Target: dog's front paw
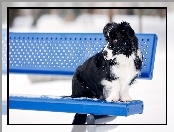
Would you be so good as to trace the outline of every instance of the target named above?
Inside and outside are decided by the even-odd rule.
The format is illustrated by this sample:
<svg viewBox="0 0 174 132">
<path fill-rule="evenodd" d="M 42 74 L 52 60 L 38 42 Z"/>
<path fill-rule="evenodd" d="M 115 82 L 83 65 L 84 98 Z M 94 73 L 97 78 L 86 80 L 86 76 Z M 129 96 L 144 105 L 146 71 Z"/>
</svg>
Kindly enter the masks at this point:
<svg viewBox="0 0 174 132">
<path fill-rule="evenodd" d="M 119 96 L 117 95 L 111 95 L 105 100 L 108 102 L 117 102 L 119 100 Z"/>
<path fill-rule="evenodd" d="M 128 95 L 126 96 L 121 96 L 120 99 L 121 101 L 126 102 L 132 101 L 132 98 Z"/>
</svg>

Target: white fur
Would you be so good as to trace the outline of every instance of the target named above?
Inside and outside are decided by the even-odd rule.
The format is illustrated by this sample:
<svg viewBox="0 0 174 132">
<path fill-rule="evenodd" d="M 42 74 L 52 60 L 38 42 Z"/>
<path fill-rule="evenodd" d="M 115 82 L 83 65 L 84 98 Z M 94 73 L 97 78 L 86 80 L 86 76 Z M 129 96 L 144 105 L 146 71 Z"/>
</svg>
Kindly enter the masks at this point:
<svg viewBox="0 0 174 132">
<path fill-rule="evenodd" d="M 142 53 L 140 49 L 137 50 L 137 55 L 141 60 L 142 62 Z"/>
<path fill-rule="evenodd" d="M 107 94 L 105 95 L 108 102 L 114 101 L 118 101 L 119 99 L 123 101 L 130 101 L 132 100 L 130 96 L 129 95 L 129 84 L 131 80 L 137 73 L 138 75 L 138 70 L 137 72 L 134 63 L 135 55 L 133 52 L 132 55 L 128 57 L 124 56 L 126 55 L 121 54 L 113 56 L 109 56 L 109 54 L 108 53 L 107 59 L 110 58 L 116 58 L 118 65 L 115 65 L 111 67 L 111 71 L 116 77 L 120 77 L 116 80 L 111 81 L 103 80 L 102 80 L 101 84 L 104 85 L 105 89 L 109 95 Z M 105 49 L 108 51 L 110 50 Z"/>
<path fill-rule="evenodd" d="M 109 59 L 114 59 L 112 52 L 113 51 L 107 48 L 109 43 L 109 41 L 104 49 L 106 52 L 107 50 L 107 57 L 104 59 L 111 60 Z"/>
</svg>

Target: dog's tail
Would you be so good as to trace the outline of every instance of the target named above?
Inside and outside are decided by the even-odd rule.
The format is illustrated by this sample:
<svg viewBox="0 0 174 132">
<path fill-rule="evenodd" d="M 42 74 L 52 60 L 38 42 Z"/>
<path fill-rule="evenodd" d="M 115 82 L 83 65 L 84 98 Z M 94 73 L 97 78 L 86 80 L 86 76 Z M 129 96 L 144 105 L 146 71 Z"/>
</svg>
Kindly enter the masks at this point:
<svg viewBox="0 0 174 132">
<path fill-rule="evenodd" d="M 72 123 L 72 125 L 81 125 L 86 123 L 87 114 L 80 114 L 76 113 L 74 117 L 74 119 Z"/>
</svg>

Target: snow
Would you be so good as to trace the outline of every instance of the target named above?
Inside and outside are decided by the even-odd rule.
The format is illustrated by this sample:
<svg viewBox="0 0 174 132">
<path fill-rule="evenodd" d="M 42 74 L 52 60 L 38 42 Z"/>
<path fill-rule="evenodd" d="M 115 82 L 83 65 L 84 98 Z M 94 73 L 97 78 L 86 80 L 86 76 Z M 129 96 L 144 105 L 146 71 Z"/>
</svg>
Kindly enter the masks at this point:
<svg viewBox="0 0 174 132">
<path fill-rule="evenodd" d="M 143 21 L 142 26 L 143 33 L 155 33 L 158 35 L 158 39 L 157 50 L 155 58 L 154 73 L 153 80 L 143 80 L 139 79 L 131 89 L 130 92 L 131 97 L 135 100 L 142 100 L 144 103 L 144 110 L 143 114 L 139 114 L 127 117 L 118 117 L 109 124 L 166 124 L 166 33 L 166 20 L 158 17 L 153 17 L 143 16 L 142 21 Z M 106 16 L 100 15 L 96 15 L 90 16 L 86 14 L 80 16 L 76 21 L 72 22 L 65 22 L 58 17 L 53 15 L 51 16 L 46 15 L 41 17 L 38 22 L 36 28 L 31 28 L 30 26 L 32 18 L 31 17 L 25 18 L 20 17 L 15 20 L 15 26 L 10 29 L 10 31 L 27 32 L 34 32 L 32 31 L 41 32 L 102 32 L 103 27 L 107 23 L 108 19 Z M 32 94 L 37 96 L 44 95 L 56 96 L 71 95 L 71 80 L 60 80 L 48 82 L 35 83 L 31 83 L 27 75 L 23 74 L 23 75 L 10 74 L 10 94 Z M 170 72 L 168 74 L 169 78 L 168 79 L 168 103 L 167 101 L 168 109 L 168 126 L 152 126 L 132 125 L 126 126 L 120 125 L 116 128 L 109 132 L 114 132 L 116 131 L 121 132 L 129 130 L 130 131 L 138 132 L 141 130 L 142 132 L 149 131 L 157 131 L 164 132 L 167 130 L 173 131 L 174 129 L 172 125 L 174 114 L 173 102 L 172 100 L 174 93 L 172 86 L 173 77 L 172 76 L 173 74 L 172 67 L 174 63 L 172 55 L 173 53 L 174 47 L 172 43 L 173 41 L 173 35 L 171 34 L 174 28 L 173 23 L 174 17 L 174 13 L 168 13 L 168 52 L 167 50 L 168 58 L 168 68 Z M 32 111 L 10 110 L 10 123 L 23 124 L 31 123 L 33 124 L 37 123 L 42 124 L 66 124 L 71 123 L 73 119 L 74 113 L 58 113 L 50 112 Z M 71 132 L 72 126 L 55 125 L 53 126 L 44 125 L 40 126 L 35 125 L 33 126 L 27 126 L 23 125 L 19 126 L 6 126 L 7 116 L 3 114 L 2 119 L 2 126 L 4 131 L 22 132 L 23 131 L 28 132 L 42 130 L 42 132 L 50 131 L 54 132 L 61 131 Z M 139 32 L 138 25 L 139 21 L 137 16 L 127 16 L 115 16 L 114 19 L 115 22 L 127 21 L 131 24 L 137 34 Z M 2 81 L 3 85 L 2 90 L 2 99 L 6 99 L 7 91 L 6 87 L 7 87 L 6 75 L 3 75 Z M 3 27 L 7 24 L 3 24 L 2 28 Z M 24 22 L 27 20 L 27 23 Z"/>
</svg>

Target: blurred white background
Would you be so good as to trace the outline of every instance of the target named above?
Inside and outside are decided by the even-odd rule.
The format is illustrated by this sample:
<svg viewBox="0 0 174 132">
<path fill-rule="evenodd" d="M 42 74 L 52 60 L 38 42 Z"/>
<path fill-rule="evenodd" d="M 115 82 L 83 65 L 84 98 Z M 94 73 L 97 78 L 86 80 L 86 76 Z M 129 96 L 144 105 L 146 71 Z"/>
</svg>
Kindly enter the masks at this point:
<svg viewBox="0 0 174 132">
<path fill-rule="evenodd" d="M 31 10 L 28 9 L 24 10 L 13 10 L 11 13 L 10 27 L 10 31 L 21 32 L 102 32 L 104 25 L 110 21 L 120 22 L 123 20 L 129 22 L 137 34 L 138 33 L 153 33 L 157 34 L 158 38 L 157 50 L 155 58 L 154 75 L 153 80 L 137 80 L 137 83 L 132 88 L 130 92 L 133 99 L 143 100 L 145 106 L 143 114 L 126 117 L 119 117 L 109 123 L 114 124 L 165 124 L 166 122 L 166 21 L 165 10 L 132 10 L 128 9 L 116 10 L 54 10 Z M 35 76 L 10 74 L 10 93 L 18 94 L 57 95 L 71 95 L 71 78 L 66 78 L 51 76 Z M 36 123 L 56 124 L 71 123 L 73 118 L 74 114 L 62 113 L 40 112 L 32 111 L 10 110 L 10 123 L 20 123 L 18 124 L 27 123 Z M 54 3 L 16 3 L 11 2 L 10 6 L 76 6 L 146 6 L 153 6 L 153 3 L 124 3 L 119 2 L 115 3 L 70 3 L 66 4 Z M 37 128 L 45 132 L 49 130 L 53 131 L 62 130 L 67 132 L 71 131 L 72 126 L 31 126 L 6 126 L 6 120 L 7 116 L 3 115 L 3 130 L 17 132 L 24 130 L 28 132 L 31 131 L 35 132 Z M 174 130 L 171 124 L 166 130 L 163 126 L 159 127 L 155 126 L 120 126 L 114 130 L 110 131 L 118 131 L 131 130 L 137 132 L 141 129 L 141 131 L 157 131 Z M 158 6 L 168 6 L 168 22 L 174 21 L 174 9 L 172 4 L 163 3 L 159 3 Z M 168 45 L 172 46 L 172 48 L 168 49 L 168 59 L 169 65 L 173 63 L 172 59 L 173 45 L 169 44 L 172 42 L 172 38 L 171 34 L 168 34 Z M 6 81 L 6 75 L 3 75 L 2 98 L 4 101 L 6 98 Z M 5 9 L 1 9 L 3 10 L 2 28 L 6 28 L 7 24 L 6 19 L 6 14 Z M 168 28 L 168 32 L 172 33 L 174 27 L 172 23 L 168 23 Z M 174 116 L 172 107 L 169 110 L 170 116 Z M 173 101 L 168 101 L 168 106 L 172 106 L 172 102 Z M 10 4 L 8 3 L 4 3 L 3 8 Z M 172 85 L 169 81 L 168 85 L 169 89 Z M 172 72 L 170 72 L 168 76 L 172 76 Z M 172 117 L 167 119 L 172 121 Z M 169 95 L 169 99 L 171 96 L 171 91 Z"/>
</svg>

